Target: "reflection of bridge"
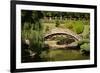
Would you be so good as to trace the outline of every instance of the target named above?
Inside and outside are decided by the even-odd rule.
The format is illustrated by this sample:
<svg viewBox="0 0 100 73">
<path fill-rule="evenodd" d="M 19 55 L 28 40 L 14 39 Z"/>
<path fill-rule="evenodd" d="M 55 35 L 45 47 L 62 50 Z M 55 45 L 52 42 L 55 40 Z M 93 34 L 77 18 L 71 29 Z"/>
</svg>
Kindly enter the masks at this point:
<svg viewBox="0 0 100 73">
<path fill-rule="evenodd" d="M 57 35 L 67 35 L 73 38 L 78 41 L 81 40 L 81 37 L 77 34 L 68 29 L 56 28 L 55 28 L 51 30 L 46 34 L 45 33 L 45 37 L 43 38 L 48 39 L 51 37 Z"/>
</svg>

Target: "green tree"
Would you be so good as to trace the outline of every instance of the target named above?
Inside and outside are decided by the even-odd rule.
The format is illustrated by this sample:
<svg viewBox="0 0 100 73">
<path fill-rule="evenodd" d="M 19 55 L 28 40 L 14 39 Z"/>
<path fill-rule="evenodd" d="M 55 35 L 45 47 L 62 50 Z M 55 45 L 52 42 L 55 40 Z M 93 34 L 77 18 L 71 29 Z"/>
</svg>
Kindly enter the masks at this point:
<svg viewBox="0 0 100 73">
<path fill-rule="evenodd" d="M 30 41 L 29 47 L 25 48 L 23 48 L 22 52 L 26 50 L 27 49 L 31 50 L 35 52 L 37 57 L 39 57 L 40 54 L 43 48 L 43 38 L 42 34 L 43 36 L 42 29 L 41 18 L 43 18 L 43 13 L 40 11 L 34 11 L 26 10 L 22 10 L 21 13 L 21 20 L 22 26 L 20 27 L 22 27 L 21 31 L 22 29 L 21 34 L 21 38 L 25 40 L 26 40 L 26 39 Z M 24 56 L 26 55 L 21 55 Z"/>
<path fill-rule="evenodd" d="M 43 13 L 41 11 L 29 11 L 29 10 L 23 10 L 21 11 L 21 23 L 22 23 L 22 26 L 21 27 L 22 27 L 22 31 L 25 23 L 29 23 L 27 24 L 27 27 L 30 26 L 29 24 L 31 24 L 31 26 L 33 26 L 34 27 L 34 29 L 40 28 L 43 27 L 41 26 L 40 21 L 41 18 L 43 18 Z M 38 24 L 36 25 L 36 24 Z M 36 26 L 37 26 L 37 27 Z M 36 27 L 36 28 L 35 28 Z"/>
</svg>

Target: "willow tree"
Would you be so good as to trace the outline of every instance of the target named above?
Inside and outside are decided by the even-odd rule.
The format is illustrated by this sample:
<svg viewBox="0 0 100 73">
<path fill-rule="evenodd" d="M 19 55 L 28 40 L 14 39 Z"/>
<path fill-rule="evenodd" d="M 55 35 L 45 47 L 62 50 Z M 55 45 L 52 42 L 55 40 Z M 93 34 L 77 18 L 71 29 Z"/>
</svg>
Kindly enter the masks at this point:
<svg viewBox="0 0 100 73">
<path fill-rule="evenodd" d="M 32 51 L 36 53 L 36 55 L 40 56 L 38 55 L 41 53 L 43 46 L 43 36 L 42 29 L 41 18 L 43 18 L 43 13 L 40 11 L 36 11 L 26 10 L 22 10 L 21 13 L 21 36 L 22 40 L 24 40 L 28 39 L 30 43 L 29 46 L 30 47 L 25 48 L 21 48 L 23 49 L 22 52 L 26 49 L 32 50 Z"/>
</svg>

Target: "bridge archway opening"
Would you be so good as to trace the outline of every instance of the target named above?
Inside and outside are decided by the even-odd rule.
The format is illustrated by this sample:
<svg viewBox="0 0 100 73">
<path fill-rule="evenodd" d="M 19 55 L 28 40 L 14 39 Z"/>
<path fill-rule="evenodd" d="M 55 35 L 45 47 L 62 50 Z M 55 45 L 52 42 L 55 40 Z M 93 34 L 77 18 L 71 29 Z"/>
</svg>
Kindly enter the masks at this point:
<svg viewBox="0 0 100 73">
<path fill-rule="evenodd" d="M 45 37 L 45 41 L 48 42 L 46 41 L 53 42 L 57 42 L 55 43 L 53 44 L 60 45 L 67 45 L 77 41 L 79 40 L 74 37 L 70 35 L 63 33 L 55 33 L 57 34 L 52 34 Z"/>
</svg>

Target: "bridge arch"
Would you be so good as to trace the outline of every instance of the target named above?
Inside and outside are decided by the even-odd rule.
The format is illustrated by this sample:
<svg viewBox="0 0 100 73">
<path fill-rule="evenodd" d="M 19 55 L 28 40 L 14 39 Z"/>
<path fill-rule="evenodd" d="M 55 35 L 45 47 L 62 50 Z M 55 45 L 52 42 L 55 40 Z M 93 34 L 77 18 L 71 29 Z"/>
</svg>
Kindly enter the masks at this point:
<svg viewBox="0 0 100 73">
<path fill-rule="evenodd" d="M 53 29 L 46 34 L 45 34 L 44 38 L 45 40 L 48 39 L 53 36 L 58 35 L 68 35 L 78 41 L 81 40 L 81 37 L 77 34 L 68 29 L 56 28 L 54 29 Z"/>
<path fill-rule="evenodd" d="M 44 37 L 45 40 L 51 38 L 52 36 L 59 35 L 66 35 L 71 37 L 69 38 L 72 38 L 78 41 L 79 39 L 72 35 L 64 33 L 54 33 L 49 35 L 48 35 Z"/>
</svg>

